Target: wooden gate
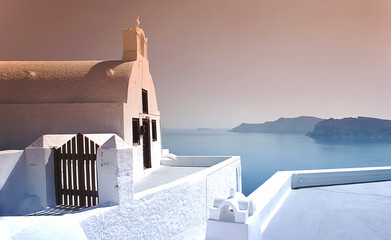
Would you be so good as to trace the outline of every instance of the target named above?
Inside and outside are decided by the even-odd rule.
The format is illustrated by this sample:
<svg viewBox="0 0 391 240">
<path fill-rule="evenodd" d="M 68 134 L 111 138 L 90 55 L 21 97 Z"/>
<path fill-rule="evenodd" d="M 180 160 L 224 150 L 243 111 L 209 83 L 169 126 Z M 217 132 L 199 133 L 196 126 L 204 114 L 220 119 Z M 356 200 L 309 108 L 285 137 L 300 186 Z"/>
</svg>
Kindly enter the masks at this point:
<svg viewBox="0 0 391 240">
<path fill-rule="evenodd" d="M 63 205 L 83 207 L 88 207 L 100 204 L 99 203 L 97 185 L 97 177 L 96 154 L 99 146 L 81 134 L 79 132 L 77 135 L 59 148 L 55 148 L 54 153 L 54 161 L 56 197 L 57 205 Z"/>
</svg>

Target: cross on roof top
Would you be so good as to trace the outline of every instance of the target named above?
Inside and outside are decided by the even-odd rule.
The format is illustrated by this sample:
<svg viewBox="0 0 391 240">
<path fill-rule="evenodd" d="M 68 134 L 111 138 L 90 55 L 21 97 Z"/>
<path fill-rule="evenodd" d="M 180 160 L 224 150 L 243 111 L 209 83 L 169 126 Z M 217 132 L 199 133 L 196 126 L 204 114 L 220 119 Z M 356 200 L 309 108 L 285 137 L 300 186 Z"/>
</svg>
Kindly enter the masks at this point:
<svg viewBox="0 0 391 240">
<path fill-rule="evenodd" d="M 136 25 L 138 28 L 140 24 L 139 15 L 136 20 Z"/>
</svg>

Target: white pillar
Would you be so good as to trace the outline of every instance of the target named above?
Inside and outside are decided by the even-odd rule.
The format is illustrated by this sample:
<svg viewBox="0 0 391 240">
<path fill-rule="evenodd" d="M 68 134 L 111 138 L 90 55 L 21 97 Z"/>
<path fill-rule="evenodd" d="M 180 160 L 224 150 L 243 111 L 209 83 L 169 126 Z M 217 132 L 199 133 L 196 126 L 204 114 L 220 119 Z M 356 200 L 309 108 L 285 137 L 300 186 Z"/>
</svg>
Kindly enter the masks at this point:
<svg viewBox="0 0 391 240">
<path fill-rule="evenodd" d="M 98 185 L 99 199 L 100 204 L 105 205 L 121 204 L 131 200 L 133 197 L 133 184 L 132 147 L 127 144 L 118 136 L 114 135 L 99 148 L 97 154 Z"/>
<path fill-rule="evenodd" d="M 28 196 L 34 197 L 38 197 L 40 200 L 41 208 L 52 207 L 56 205 L 55 195 L 54 172 L 54 159 L 53 152 L 51 148 L 38 147 L 28 147 L 25 149 L 26 165 L 26 192 Z"/>
</svg>

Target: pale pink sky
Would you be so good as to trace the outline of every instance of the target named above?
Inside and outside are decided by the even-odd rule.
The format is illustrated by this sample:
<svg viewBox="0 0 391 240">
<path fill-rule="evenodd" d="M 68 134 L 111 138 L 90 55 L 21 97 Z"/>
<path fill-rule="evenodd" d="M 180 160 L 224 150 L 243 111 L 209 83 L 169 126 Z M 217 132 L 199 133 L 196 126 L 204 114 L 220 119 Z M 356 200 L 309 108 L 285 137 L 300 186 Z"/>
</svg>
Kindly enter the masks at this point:
<svg viewBox="0 0 391 240">
<path fill-rule="evenodd" d="M 141 25 L 149 39 L 149 56 L 151 71 L 155 84 L 163 126 L 173 128 L 219 127 L 230 128 L 242 122 L 261 122 L 274 120 L 281 116 L 290 117 L 309 115 L 325 118 L 339 118 L 351 116 L 367 116 L 391 119 L 391 0 L 272 0 L 268 1 L 250 0 L 235 1 L 217 0 L 134 1 L 124 0 L 109 1 L 9 0 L 0 0 L 0 60 L 72 60 L 95 59 L 120 59 L 122 52 L 122 29 L 133 26 L 136 18 L 140 14 Z"/>
</svg>

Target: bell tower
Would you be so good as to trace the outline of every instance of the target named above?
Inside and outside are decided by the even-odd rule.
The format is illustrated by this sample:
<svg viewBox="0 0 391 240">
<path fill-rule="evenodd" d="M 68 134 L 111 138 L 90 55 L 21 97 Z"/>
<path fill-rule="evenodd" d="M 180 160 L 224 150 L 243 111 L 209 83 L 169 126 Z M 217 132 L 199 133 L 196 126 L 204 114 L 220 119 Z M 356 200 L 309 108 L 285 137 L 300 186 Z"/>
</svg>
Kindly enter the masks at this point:
<svg viewBox="0 0 391 240">
<path fill-rule="evenodd" d="M 136 21 L 136 24 L 131 28 L 123 30 L 123 51 L 122 60 L 125 61 L 134 61 L 138 59 L 143 58 L 147 59 L 147 40 L 148 40 L 145 36 L 144 31 L 139 27 L 140 25 L 139 16 Z"/>
</svg>

